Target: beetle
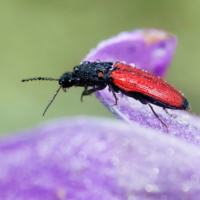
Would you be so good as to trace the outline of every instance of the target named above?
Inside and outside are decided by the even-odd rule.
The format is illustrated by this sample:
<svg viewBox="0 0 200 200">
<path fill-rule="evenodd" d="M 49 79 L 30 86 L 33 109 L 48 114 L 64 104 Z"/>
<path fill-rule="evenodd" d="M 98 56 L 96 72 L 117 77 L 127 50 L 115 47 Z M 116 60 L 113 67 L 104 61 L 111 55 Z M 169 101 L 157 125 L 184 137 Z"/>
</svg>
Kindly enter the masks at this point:
<svg viewBox="0 0 200 200">
<path fill-rule="evenodd" d="M 84 87 L 81 97 L 82 102 L 83 97 L 99 90 L 103 90 L 108 86 L 110 91 L 113 95 L 116 103 L 112 106 L 117 105 L 118 100 L 116 94 L 120 92 L 125 95 L 133 98 L 140 101 L 143 104 L 147 104 L 150 108 L 154 114 L 164 126 L 168 129 L 167 125 L 160 119 L 158 115 L 154 110 L 151 104 L 156 105 L 165 109 L 181 110 L 185 110 L 189 108 L 189 104 L 187 100 L 180 91 L 177 90 L 172 86 L 160 78 L 155 76 L 149 72 L 136 68 L 134 64 L 129 64 L 129 65 L 124 62 L 117 62 L 114 64 L 111 62 L 101 62 L 99 59 L 94 62 L 85 61 L 80 64 L 74 67 L 72 72 L 67 72 L 62 75 L 59 79 L 40 77 L 25 79 L 22 80 L 22 82 L 39 80 L 52 81 L 58 81 L 60 86 L 50 101 L 43 114 L 43 117 L 47 110 L 61 89 L 66 92 L 69 87 L 76 86 Z M 88 89 L 88 87 L 93 87 L 92 89 Z"/>
</svg>

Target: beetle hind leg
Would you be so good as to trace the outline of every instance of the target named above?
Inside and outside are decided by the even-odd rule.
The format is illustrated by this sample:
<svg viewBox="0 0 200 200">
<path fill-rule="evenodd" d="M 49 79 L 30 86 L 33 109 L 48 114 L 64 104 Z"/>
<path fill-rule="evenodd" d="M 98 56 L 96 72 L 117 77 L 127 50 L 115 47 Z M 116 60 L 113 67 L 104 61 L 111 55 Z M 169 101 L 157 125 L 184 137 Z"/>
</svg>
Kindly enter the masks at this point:
<svg viewBox="0 0 200 200">
<path fill-rule="evenodd" d="M 152 106 L 148 103 L 147 103 L 154 114 L 159 121 L 166 127 L 167 131 L 168 132 L 169 132 L 168 127 L 160 118 L 156 112 L 154 110 Z"/>
<path fill-rule="evenodd" d="M 178 116 L 175 114 L 170 114 L 166 108 L 163 108 L 168 115 L 173 118 L 177 118 Z"/>
</svg>

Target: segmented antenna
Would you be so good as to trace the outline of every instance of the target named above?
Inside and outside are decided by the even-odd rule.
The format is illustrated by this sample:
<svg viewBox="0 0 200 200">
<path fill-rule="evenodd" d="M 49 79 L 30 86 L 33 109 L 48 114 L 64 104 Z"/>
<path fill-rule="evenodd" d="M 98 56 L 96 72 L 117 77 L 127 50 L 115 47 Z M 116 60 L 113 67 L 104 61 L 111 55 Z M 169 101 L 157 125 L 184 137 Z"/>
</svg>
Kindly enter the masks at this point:
<svg viewBox="0 0 200 200">
<path fill-rule="evenodd" d="M 43 114 L 43 116 L 44 116 L 46 112 L 54 100 L 58 93 L 62 87 L 61 85 L 57 91 L 56 91 L 54 95 L 50 101 Z"/>
<path fill-rule="evenodd" d="M 23 79 L 22 82 L 34 81 L 38 80 L 51 81 L 58 81 L 59 79 L 50 78 L 40 77 L 34 77 L 36 78 Z"/>
<path fill-rule="evenodd" d="M 34 81 L 38 80 L 49 81 L 59 81 L 59 79 L 50 78 L 42 77 L 34 77 L 36 78 L 23 79 L 22 82 Z M 57 91 L 56 91 L 54 95 L 50 101 L 43 114 L 43 116 L 44 116 L 46 112 L 54 100 L 58 93 L 62 87 L 61 85 Z M 66 93 L 66 88 L 65 91 Z"/>
</svg>

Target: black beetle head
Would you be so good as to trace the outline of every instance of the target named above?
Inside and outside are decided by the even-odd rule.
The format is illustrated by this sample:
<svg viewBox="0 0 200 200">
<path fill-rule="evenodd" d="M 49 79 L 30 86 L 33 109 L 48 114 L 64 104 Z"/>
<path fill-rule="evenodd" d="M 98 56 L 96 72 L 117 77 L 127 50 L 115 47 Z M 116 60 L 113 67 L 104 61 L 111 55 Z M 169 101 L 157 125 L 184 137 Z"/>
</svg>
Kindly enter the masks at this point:
<svg viewBox="0 0 200 200">
<path fill-rule="evenodd" d="M 61 76 L 58 82 L 59 82 L 60 86 L 62 86 L 63 89 L 66 88 L 72 87 L 75 83 L 73 76 L 73 73 L 72 72 L 68 72 L 68 73 L 63 74 L 63 76 Z"/>
</svg>

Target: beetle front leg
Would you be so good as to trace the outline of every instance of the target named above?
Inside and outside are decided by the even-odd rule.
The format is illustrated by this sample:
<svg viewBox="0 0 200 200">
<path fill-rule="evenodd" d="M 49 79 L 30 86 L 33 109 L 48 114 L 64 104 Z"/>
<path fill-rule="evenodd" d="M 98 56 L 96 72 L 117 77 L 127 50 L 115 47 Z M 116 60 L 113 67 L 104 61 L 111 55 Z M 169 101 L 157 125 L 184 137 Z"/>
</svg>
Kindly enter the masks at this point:
<svg viewBox="0 0 200 200">
<path fill-rule="evenodd" d="M 84 89 L 84 90 L 81 95 L 81 102 L 83 102 L 83 100 L 84 92 L 87 91 L 88 88 L 87 85 Z"/>
<path fill-rule="evenodd" d="M 88 90 L 86 89 L 89 87 L 85 87 L 85 89 L 82 93 L 81 98 L 82 101 L 83 96 L 89 95 L 99 90 L 103 90 L 106 86 L 98 86 L 98 87 Z"/>
</svg>

